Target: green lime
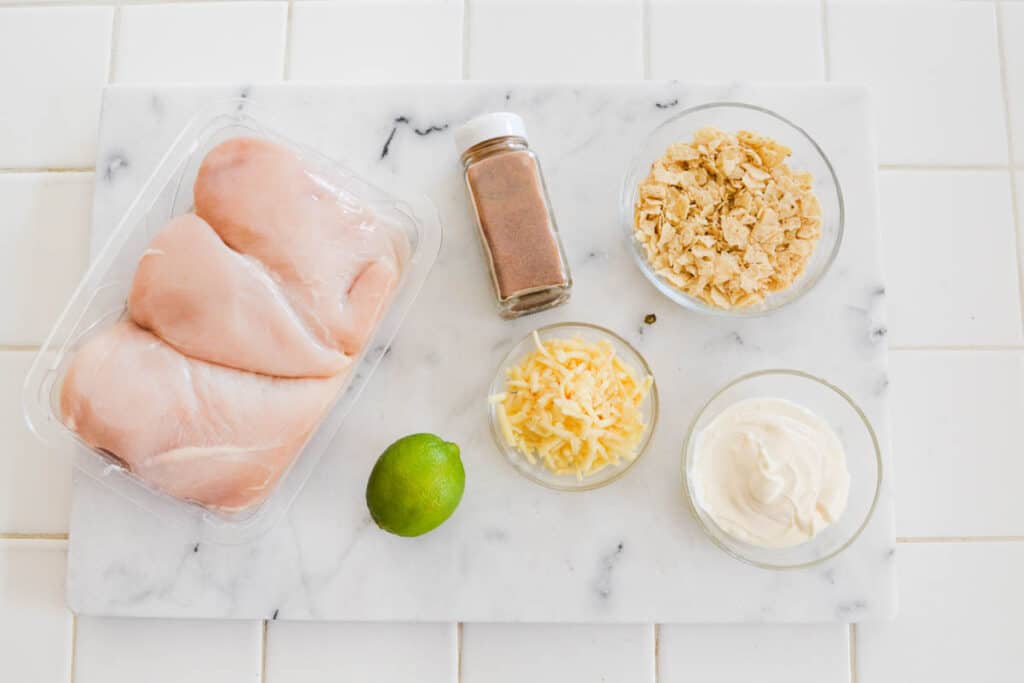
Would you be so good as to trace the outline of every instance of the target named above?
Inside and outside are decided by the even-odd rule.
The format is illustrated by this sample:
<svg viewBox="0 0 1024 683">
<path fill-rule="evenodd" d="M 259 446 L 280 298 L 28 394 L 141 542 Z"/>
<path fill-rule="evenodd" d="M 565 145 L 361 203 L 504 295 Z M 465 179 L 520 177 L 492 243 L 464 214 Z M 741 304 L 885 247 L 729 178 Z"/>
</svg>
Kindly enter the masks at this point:
<svg viewBox="0 0 1024 683">
<path fill-rule="evenodd" d="M 373 520 L 384 530 L 402 536 L 419 536 L 440 526 L 456 509 L 464 492 L 465 476 L 458 446 L 433 434 L 423 433 L 403 437 L 388 447 L 378 459 L 369 477 L 366 492 L 366 501 Z"/>
</svg>

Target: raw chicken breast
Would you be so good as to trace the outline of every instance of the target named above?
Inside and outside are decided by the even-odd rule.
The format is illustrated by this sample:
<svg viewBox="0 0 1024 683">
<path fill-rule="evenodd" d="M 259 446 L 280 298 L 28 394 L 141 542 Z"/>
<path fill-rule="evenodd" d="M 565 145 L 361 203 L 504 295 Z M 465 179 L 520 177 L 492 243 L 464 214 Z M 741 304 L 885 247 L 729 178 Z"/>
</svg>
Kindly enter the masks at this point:
<svg viewBox="0 0 1024 683">
<path fill-rule="evenodd" d="M 88 339 L 70 362 L 60 392 L 61 420 L 87 443 L 117 459 L 138 478 L 172 496 L 228 513 L 261 504 L 292 463 L 350 376 L 353 356 L 361 352 L 399 281 L 409 247 L 397 230 L 308 170 L 293 152 L 267 141 L 240 137 L 218 145 L 203 161 L 195 185 L 196 213 L 175 218 L 156 235 L 139 262 L 128 298 L 128 318 Z"/>
<path fill-rule="evenodd" d="M 353 355 L 361 350 L 398 281 L 405 249 L 396 231 L 376 220 L 367 208 L 355 200 L 347 201 L 324 179 L 313 175 L 292 151 L 263 139 L 233 138 L 212 149 L 201 164 L 194 188 L 196 214 L 205 219 L 230 247 L 261 262 L 274 277 L 300 317 L 323 343 Z"/>
<path fill-rule="evenodd" d="M 156 235 L 141 259 L 133 281 L 128 301 L 129 316 L 139 325 L 154 332 L 166 343 L 194 358 L 254 372 L 285 377 L 325 377 L 338 373 L 351 363 L 350 358 L 336 349 L 326 347 L 312 335 L 292 309 L 272 278 L 256 260 L 241 255 L 227 247 L 205 221 L 193 214 L 176 217 Z"/>
<path fill-rule="evenodd" d="M 190 359 L 132 322 L 123 321 L 91 338 L 75 356 L 62 385 L 60 407 L 63 421 L 88 444 L 112 454 L 143 480 L 168 494 L 223 511 L 236 511 L 262 502 L 298 453 L 343 384 L 347 371 L 326 379 L 290 379 L 269 377 Z"/>
</svg>

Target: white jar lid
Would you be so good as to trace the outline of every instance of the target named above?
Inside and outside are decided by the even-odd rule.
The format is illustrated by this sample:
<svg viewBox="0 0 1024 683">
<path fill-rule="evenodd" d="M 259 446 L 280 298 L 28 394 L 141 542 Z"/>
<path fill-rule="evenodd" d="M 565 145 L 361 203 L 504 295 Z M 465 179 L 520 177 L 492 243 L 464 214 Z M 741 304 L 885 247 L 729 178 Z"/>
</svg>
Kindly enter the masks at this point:
<svg viewBox="0 0 1024 683">
<path fill-rule="evenodd" d="M 487 140 L 509 136 L 526 138 L 525 124 L 519 115 L 509 112 L 494 112 L 473 118 L 457 128 L 454 135 L 458 153 L 460 156 L 472 147 Z"/>
</svg>

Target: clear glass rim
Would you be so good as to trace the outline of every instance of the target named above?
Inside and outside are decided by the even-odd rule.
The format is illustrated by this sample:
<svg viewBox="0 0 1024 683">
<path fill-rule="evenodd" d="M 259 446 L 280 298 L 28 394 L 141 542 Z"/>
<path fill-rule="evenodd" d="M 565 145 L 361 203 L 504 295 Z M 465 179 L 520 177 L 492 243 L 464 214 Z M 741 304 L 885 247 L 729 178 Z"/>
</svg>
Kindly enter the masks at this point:
<svg viewBox="0 0 1024 683">
<path fill-rule="evenodd" d="M 770 368 L 744 374 L 728 382 L 713 394 L 696 413 L 688 429 L 681 458 L 683 487 L 690 512 L 706 536 L 718 547 L 730 556 L 744 563 L 764 569 L 785 571 L 801 569 L 822 564 L 840 554 L 856 541 L 873 517 L 880 495 L 884 473 L 879 440 L 869 419 L 853 399 L 845 391 L 825 380 L 804 371 L 780 368 Z M 703 517 L 697 507 L 688 470 L 689 451 L 697 432 L 697 425 L 712 403 L 730 389 L 748 380 L 771 375 L 796 377 L 814 382 L 832 391 L 844 400 L 859 417 L 871 439 L 877 468 L 877 473 L 872 501 L 861 523 L 849 538 L 829 553 L 813 560 L 794 564 L 780 564 L 757 561 L 738 552 L 721 541 L 708 527 L 715 521 Z M 716 529 L 724 535 L 729 535 L 715 525 Z"/>
<path fill-rule="evenodd" d="M 645 143 L 661 131 L 685 117 L 701 111 L 712 109 L 745 109 L 772 117 L 793 129 L 809 143 L 819 156 L 827 169 L 835 188 L 838 212 L 837 238 L 821 270 L 802 283 L 802 290 L 791 298 L 768 308 L 740 308 L 724 309 L 711 306 L 676 288 L 655 273 L 635 243 L 632 212 L 636 189 L 631 179 L 632 173 L 644 163 L 644 152 L 636 154 L 628 168 L 623 182 L 620 206 L 624 208 L 623 222 L 626 228 L 626 239 L 634 259 L 645 277 L 662 293 L 680 306 L 700 313 L 727 318 L 754 318 L 764 316 L 789 306 L 804 297 L 830 270 L 840 249 L 845 231 L 845 203 L 842 188 L 831 161 L 814 138 L 801 127 L 787 118 L 765 107 L 738 101 L 715 101 L 684 109 L 655 127 L 644 139 Z"/>
<path fill-rule="evenodd" d="M 619 479 L 636 464 L 647 451 L 657 424 L 659 413 L 659 402 L 656 379 L 645 357 L 628 341 L 616 333 L 604 327 L 592 323 L 568 321 L 545 325 L 532 330 L 526 335 L 515 342 L 499 363 L 489 388 L 487 407 L 489 430 L 496 446 L 506 463 L 525 478 L 550 490 L 566 492 L 576 492 L 589 491 L 604 487 Z M 639 371 L 652 378 L 650 393 L 650 413 L 646 430 L 638 447 L 636 457 L 622 466 L 618 466 L 609 477 L 595 481 L 579 483 L 571 476 L 566 475 L 567 485 L 559 485 L 536 476 L 527 468 L 517 466 L 511 459 L 512 448 L 505 443 L 497 427 L 496 411 L 489 399 L 496 387 L 504 383 L 502 369 L 510 362 L 519 347 L 536 333 L 541 334 L 566 328 L 586 328 L 613 339 L 631 351 L 639 361 L 640 365 Z"/>
</svg>

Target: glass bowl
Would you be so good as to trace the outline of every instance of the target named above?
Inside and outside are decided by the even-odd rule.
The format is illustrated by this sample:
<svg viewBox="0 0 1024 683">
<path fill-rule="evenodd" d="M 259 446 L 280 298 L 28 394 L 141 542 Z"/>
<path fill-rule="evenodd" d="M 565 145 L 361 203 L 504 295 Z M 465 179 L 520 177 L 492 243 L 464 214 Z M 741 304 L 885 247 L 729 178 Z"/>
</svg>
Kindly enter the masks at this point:
<svg viewBox="0 0 1024 683">
<path fill-rule="evenodd" d="M 679 305 L 698 312 L 727 317 L 752 317 L 766 314 L 793 302 L 812 289 L 828 270 L 840 248 L 844 227 L 844 207 L 841 189 L 832 165 L 818 144 L 802 129 L 782 116 L 764 108 L 739 102 L 716 102 L 702 105 L 685 110 L 661 124 L 640 144 L 639 152 L 627 172 L 621 194 L 621 220 L 630 249 L 637 264 L 645 276 L 659 291 Z M 813 188 L 821 206 L 822 216 L 821 235 L 802 275 L 787 288 L 770 294 L 759 304 L 741 308 L 724 309 L 710 305 L 678 289 L 653 270 L 641 245 L 634 237 L 633 219 L 639 184 L 649 173 L 653 162 L 663 155 L 670 144 L 690 141 L 698 129 L 711 126 L 733 133 L 744 129 L 767 136 L 791 148 L 792 154 L 786 162 L 795 170 L 809 171 L 813 176 Z"/>
<path fill-rule="evenodd" d="M 617 465 L 609 465 L 597 472 L 579 479 L 574 475 L 557 475 L 539 462 L 532 464 L 517 450 L 507 444 L 501 433 L 495 405 L 487 401 L 492 436 L 499 450 L 510 464 L 521 474 L 532 481 L 546 487 L 561 491 L 582 491 L 595 489 L 607 485 L 622 476 L 644 453 L 654 431 L 658 416 L 658 400 L 657 389 L 650 367 L 640 353 L 624 339 L 610 330 L 592 324 L 576 322 L 566 322 L 545 326 L 535 330 L 541 340 L 572 338 L 578 336 L 588 342 L 609 341 L 614 347 L 617 356 L 636 373 L 638 379 L 648 376 L 652 376 L 652 385 L 640 408 L 645 421 L 645 429 L 637 448 L 636 457 L 628 461 L 624 459 Z M 507 370 L 521 362 L 535 347 L 533 331 L 513 346 L 498 367 L 488 393 L 488 398 L 505 391 Z"/>
<path fill-rule="evenodd" d="M 797 569 L 821 563 L 837 555 L 854 542 L 870 520 L 876 505 L 882 478 L 882 466 L 878 439 L 867 417 L 846 393 L 825 381 L 801 371 L 772 369 L 750 373 L 733 380 L 713 395 L 697 415 L 689 430 L 683 457 L 683 478 L 691 511 L 711 540 L 727 553 L 742 561 L 766 569 Z M 842 441 L 850 477 L 850 486 L 847 507 L 836 521 L 807 542 L 787 548 L 761 548 L 736 539 L 721 529 L 696 501 L 691 468 L 697 438 L 704 428 L 725 409 L 739 401 L 756 397 L 785 399 L 805 407 L 827 422 Z"/>
</svg>

